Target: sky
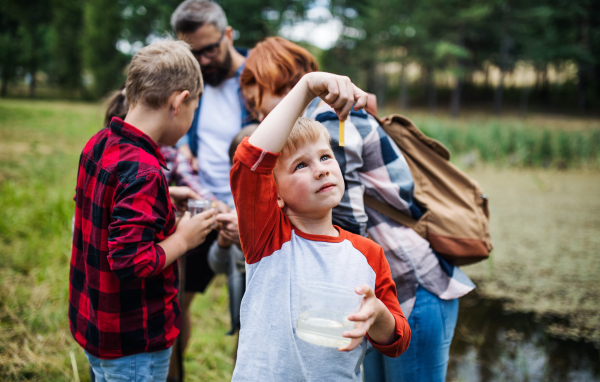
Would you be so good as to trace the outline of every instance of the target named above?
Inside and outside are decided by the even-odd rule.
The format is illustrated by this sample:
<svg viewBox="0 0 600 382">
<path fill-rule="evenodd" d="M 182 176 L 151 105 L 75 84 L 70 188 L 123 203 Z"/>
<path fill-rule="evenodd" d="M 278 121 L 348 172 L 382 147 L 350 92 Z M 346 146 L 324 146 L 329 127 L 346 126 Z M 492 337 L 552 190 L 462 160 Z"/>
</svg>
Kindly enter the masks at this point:
<svg viewBox="0 0 600 382">
<path fill-rule="evenodd" d="M 337 18 L 333 17 L 328 7 L 329 1 L 317 1 L 313 7 L 308 10 L 305 19 L 301 21 L 297 21 L 287 25 L 283 25 L 279 32 L 281 36 L 293 41 L 303 41 L 322 49 L 328 49 L 334 46 L 343 29 L 343 23 Z"/>
</svg>

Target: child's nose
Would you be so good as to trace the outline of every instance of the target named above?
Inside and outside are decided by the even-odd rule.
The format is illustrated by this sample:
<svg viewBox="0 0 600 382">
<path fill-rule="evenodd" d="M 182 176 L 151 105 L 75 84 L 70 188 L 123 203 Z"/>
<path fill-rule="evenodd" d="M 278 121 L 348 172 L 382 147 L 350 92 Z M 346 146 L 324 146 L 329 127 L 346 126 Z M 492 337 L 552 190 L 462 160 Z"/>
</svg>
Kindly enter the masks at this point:
<svg viewBox="0 0 600 382">
<path fill-rule="evenodd" d="M 328 169 L 324 166 L 321 165 L 317 170 L 316 174 L 316 178 L 319 179 L 320 179 L 325 176 L 328 176 L 330 173 Z"/>
</svg>

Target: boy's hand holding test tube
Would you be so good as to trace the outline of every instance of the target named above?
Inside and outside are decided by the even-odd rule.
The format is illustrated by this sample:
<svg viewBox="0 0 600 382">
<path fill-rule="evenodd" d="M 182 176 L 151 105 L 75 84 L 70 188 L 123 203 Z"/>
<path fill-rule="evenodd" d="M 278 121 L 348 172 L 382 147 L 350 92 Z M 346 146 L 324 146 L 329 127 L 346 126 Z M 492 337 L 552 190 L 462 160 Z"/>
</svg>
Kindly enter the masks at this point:
<svg viewBox="0 0 600 382">
<path fill-rule="evenodd" d="M 271 152 L 280 152 L 283 147 L 296 120 L 314 97 L 320 97 L 326 103 L 333 108 L 341 121 L 345 121 L 354 105 L 354 110 L 359 110 L 365 107 L 367 102 L 367 94 L 353 84 L 349 78 L 323 72 L 313 72 L 305 75 L 291 91 L 265 119 L 249 139 L 251 144 Z"/>
</svg>

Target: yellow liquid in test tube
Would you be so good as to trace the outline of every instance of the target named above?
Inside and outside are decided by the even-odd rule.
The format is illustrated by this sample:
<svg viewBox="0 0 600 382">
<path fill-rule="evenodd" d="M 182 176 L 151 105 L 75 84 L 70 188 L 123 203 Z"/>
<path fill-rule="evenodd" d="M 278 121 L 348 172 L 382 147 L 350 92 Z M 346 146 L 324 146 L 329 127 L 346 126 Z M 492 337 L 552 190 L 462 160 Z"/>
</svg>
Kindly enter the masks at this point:
<svg viewBox="0 0 600 382">
<path fill-rule="evenodd" d="M 345 121 L 341 121 L 340 119 L 339 126 L 339 146 L 344 146 L 345 144 Z"/>
</svg>

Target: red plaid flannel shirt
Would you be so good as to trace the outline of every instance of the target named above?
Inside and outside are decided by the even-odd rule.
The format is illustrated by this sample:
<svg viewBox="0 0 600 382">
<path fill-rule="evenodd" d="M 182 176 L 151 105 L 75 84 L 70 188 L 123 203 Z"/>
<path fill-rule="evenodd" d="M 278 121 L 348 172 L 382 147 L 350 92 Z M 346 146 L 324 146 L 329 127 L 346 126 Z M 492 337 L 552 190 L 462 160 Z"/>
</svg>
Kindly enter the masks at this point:
<svg viewBox="0 0 600 382">
<path fill-rule="evenodd" d="M 180 307 L 176 296 L 179 284 L 177 262 L 165 267 L 165 251 L 157 244 L 175 231 L 174 208 L 170 201 L 167 182 L 161 168 L 165 166 L 165 159 L 152 139 L 134 127 L 115 117 L 109 127 L 101 130 L 87 143 L 80 158 L 75 200 L 76 205 L 70 273 L 69 306 L 70 329 L 76 341 L 89 353 L 99 358 L 112 359 L 133 354 L 162 350 L 171 346 L 179 332 L 180 322 Z"/>
</svg>

